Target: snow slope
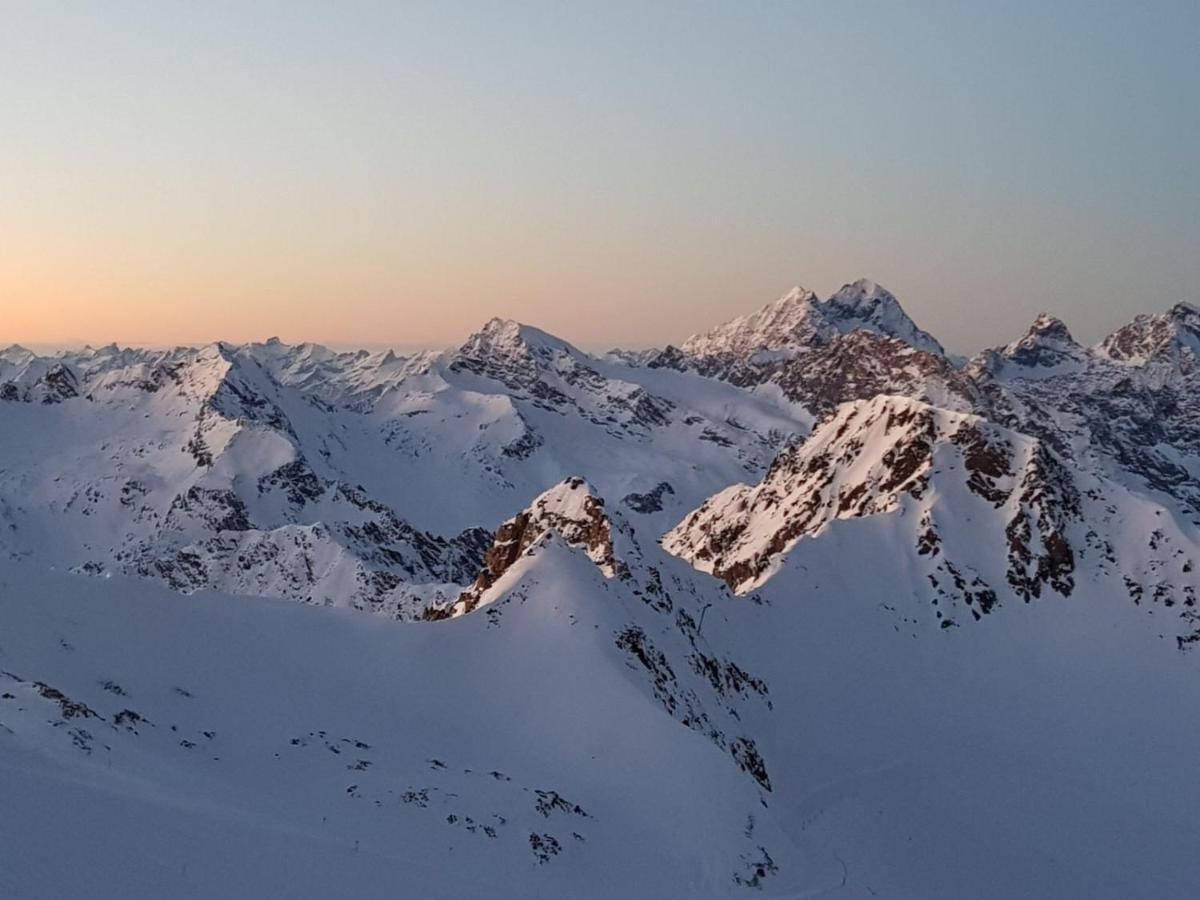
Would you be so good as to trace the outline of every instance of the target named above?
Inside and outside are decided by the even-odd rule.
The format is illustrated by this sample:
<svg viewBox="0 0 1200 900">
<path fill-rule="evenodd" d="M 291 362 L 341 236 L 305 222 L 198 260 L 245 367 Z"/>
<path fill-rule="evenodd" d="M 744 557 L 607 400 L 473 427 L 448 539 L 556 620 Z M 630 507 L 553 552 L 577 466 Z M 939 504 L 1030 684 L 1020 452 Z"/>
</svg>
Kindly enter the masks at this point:
<svg viewBox="0 0 1200 900">
<path fill-rule="evenodd" d="M 48 573 L 29 563 L 3 563 L 0 569 L 0 766 L 5 815 L 0 826 L 0 890 L 6 896 L 359 896 L 610 896 L 637 893 L 679 897 L 740 895 L 748 881 L 768 879 L 777 893 L 831 885 L 837 869 L 787 838 L 764 807 L 764 787 L 735 762 L 735 709 L 766 703 L 756 693 L 720 695 L 680 654 L 697 652 L 667 616 L 626 591 L 609 590 L 606 576 L 584 555 L 552 543 L 520 563 L 486 613 L 432 624 L 399 624 L 350 612 L 201 592 L 186 598 L 145 582 Z M 638 661 L 638 652 L 679 676 L 661 689 Z M 661 705 L 668 699 L 696 720 L 686 728 Z M 719 728 L 730 732 L 724 747 L 712 735 Z"/>
<path fill-rule="evenodd" d="M 1025 335 L 959 364 L 882 287 L 860 280 L 823 301 L 799 289 L 764 309 L 660 352 L 592 355 L 533 327 L 495 318 L 452 350 L 404 356 L 268 342 L 153 351 L 106 347 L 44 357 L 14 346 L 0 356 L 0 896 L 725 897 L 1192 897 L 1199 874 L 1200 791 L 1190 774 L 1200 734 L 1193 708 L 1200 660 L 1200 415 L 1194 306 L 1141 317 L 1089 349 L 1052 315 L 1040 316 Z"/>
</svg>

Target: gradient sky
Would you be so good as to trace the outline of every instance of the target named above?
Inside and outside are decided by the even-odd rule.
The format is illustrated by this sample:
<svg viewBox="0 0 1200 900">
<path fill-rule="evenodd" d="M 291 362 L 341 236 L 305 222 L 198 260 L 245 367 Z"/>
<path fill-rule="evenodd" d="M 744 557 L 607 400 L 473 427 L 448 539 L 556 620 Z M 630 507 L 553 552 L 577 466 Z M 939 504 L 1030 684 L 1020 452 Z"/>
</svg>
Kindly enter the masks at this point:
<svg viewBox="0 0 1200 900">
<path fill-rule="evenodd" d="M 893 290 L 916 320 L 958 351 L 1008 341 L 1044 308 L 1065 318 L 1080 339 L 1093 340 L 1134 314 L 1200 298 L 1200 3 L 1075 2 L 511 3 L 7 2 L 0 8 L 0 342 L 168 344 L 267 337 L 377 346 L 449 345 L 495 314 L 518 318 L 590 348 L 659 345 L 767 303 L 798 282 L 824 295 L 854 277 L 869 276 Z"/>
</svg>

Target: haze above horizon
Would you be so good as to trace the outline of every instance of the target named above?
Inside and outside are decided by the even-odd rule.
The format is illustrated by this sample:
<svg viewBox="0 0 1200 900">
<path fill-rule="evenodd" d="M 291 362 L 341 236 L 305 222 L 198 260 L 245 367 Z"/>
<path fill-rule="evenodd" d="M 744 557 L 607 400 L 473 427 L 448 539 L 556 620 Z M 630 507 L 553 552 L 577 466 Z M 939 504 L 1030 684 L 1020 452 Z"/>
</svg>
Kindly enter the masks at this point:
<svg viewBox="0 0 1200 900">
<path fill-rule="evenodd" d="M 662 345 L 758 308 L 799 283 L 823 296 L 862 276 L 893 290 L 913 319 L 958 352 L 1016 338 L 1042 309 L 1061 317 L 1086 344 L 1137 314 L 1200 298 L 1200 8 L 1191 3 L 921 4 L 488 4 L 44 4 L 9 5 L 0 34 L 0 112 L 8 126 L 0 160 L 0 344 L 175 344 L 280 338 L 342 346 L 449 347 L 495 314 L 527 322 L 589 349 Z"/>
</svg>

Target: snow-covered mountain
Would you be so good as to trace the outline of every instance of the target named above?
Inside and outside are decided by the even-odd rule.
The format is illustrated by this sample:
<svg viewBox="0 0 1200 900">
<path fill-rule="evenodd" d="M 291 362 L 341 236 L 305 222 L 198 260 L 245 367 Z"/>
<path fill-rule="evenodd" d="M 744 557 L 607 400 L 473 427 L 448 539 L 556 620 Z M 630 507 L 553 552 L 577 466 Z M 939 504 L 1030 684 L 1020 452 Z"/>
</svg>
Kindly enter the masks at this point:
<svg viewBox="0 0 1200 900">
<path fill-rule="evenodd" d="M 987 567 L 991 578 L 1029 600 L 1048 585 L 1066 596 L 1073 587 L 1074 554 L 1066 535 L 1070 523 L 1081 519 L 1079 491 L 1068 473 L 1038 440 L 1008 431 L 975 416 L 951 412 L 905 398 L 882 396 L 845 405 L 800 445 L 779 457 L 763 482 L 753 487 L 735 485 L 714 496 L 666 536 L 665 547 L 724 580 L 739 594 L 761 586 L 797 541 L 815 537 L 838 520 L 895 513 L 909 519 L 914 554 L 930 557 L 931 568 L 969 587 L 959 598 L 978 618 L 996 603 L 996 590 L 978 574 Z M 976 523 L 970 540 L 962 541 L 962 519 Z M 946 540 L 961 547 L 953 556 Z M 1002 559 L 1002 567 L 986 565 Z"/>
<path fill-rule="evenodd" d="M 890 292 L 871 281 L 863 279 L 844 286 L 828 298 L 821 300 L 810 290 L 797 286 L 772 303 L 755 312 L 689 338 L 679 346 L 682 354 L 704 366 L 723 357 L 741 357 L 748 360 L 756 355 L 782 351 L 802 352 L 812 344 L 825 342 L 858 329 L 897 339 L 925 352 L 944 356 L 943 348 L 934 337 L 916 326 Z"/>
<path fill-rule="evenodd" d="M 799 287 L 771 305 L 661 351 L 592 355 L 533 327 L 495 318 L 454 349 L 403 356 L 267 342 L 154 351 L 109 346 L 44 357 L 17 346 L 0 351 L 0 767 L 0 895 L 160 896 L 595 896 L 1188 896 L 1197 878 L 1198 790 L 1191 787 L 1200 589 L 1200 313 L 1186 304 L 1138 319 L 1088 349 L 1057 318 L 1041 315 L 1025 335 L 959 364 L 878 285 L 859 280 L 823 300 Z"/>
<path fill-rule="evenodd" d="M 116 572 L 154 578 L 182 591 L 205 587 L 414 616 L 431 599 L 451 597 L 474 578 L 495 528 L 548 485 L 583 470 L 608 496 L 635 497 L 658 489 L 662 502 L 681 511 L 732 479 L 764 470 L 776 449 L 805 426 L 790 410 L 710 379 L 603 362 L 533 328 L 494 319 L 456 350 L 407 358 L 386 354 L 336 353 L 311 345 L 287 347 L 275 340 L 246 346 L 220 344 L 162 352 L 106 349 L 43 359 L 15 349 L 4 352 L 0 487 L 1 549 L 95 574 Z"/>
<path fill-rule="evenodd" d="M 1100 355 L 1135 366 L 1169 366 L 1190 374 L 1196 367 L 1196 358 L 1200 353 L 1200 309 L 1189 303 L 1178 303 L 1165 313 L 1139 316 L 1103 340 L 1095 349 Z"/>
<path fill-rule="evenodd" d="M 861 280 L 848 284 L 825 300 L 798 286 L 771 305 L 685 340 L 679 348 L 671 346 L 647 362 L 648 366 L 696 372 L 753 389 L 753 393 L 778 394 L 815 417 L 828 415 L 839 403 L 872 397 L 880 393 L 899 392 L 956 408 L 966 408 L 973 398 L 973 385 L 956 368 L 936 339 L 916 326 L 890 292 L 871 281 Z"/>
</svg>

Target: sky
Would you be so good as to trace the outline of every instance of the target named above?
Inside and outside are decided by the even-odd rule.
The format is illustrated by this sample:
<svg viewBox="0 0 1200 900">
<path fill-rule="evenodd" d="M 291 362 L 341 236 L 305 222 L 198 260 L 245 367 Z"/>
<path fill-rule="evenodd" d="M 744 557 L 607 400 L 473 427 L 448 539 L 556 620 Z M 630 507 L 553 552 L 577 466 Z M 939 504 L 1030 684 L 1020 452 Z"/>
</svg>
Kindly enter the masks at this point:
<svg viewBox="0 0 1200 900">
<path fill-rule="evenodd" d="M 1093 341 L 1134 315 L 1200 299 L 1200 2 L 1038 2 L 537 2 L 70 2 L 8 0 L 0 5 L 0 344 L 122 343 L 156 345 L 265 338 L 399 348 L 454 345 L 493 315 L 517 318 L 589 348 L 658 346 L 764 305 L 798 283 L 824 295 L 861 276 L 892 289 L 916 321 L 960 353 L 1012 340 L 1044 309 L 1062 317 L 1081 340 Z"/>
</svg>

